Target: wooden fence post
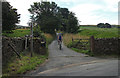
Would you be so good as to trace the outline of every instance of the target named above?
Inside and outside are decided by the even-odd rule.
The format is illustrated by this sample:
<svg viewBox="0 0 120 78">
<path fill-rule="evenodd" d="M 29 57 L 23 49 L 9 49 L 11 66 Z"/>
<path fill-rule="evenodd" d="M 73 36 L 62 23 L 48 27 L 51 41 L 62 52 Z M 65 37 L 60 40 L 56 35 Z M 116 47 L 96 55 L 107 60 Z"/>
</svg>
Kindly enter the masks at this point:
<svg viewBox="0 0 120 78">
<path fill-rule="evenodd" d="M 26 41 L 28 41 L 26 36 L 25 39 L 25 50 L 27 50 L 27 46 L 28 42 Z"/>
<path fill-rule="evenodd" d="M 94 36 L 91 36 L 90 39 L 90 46 L 91 52 L 94 52 L 94 45 L 95 47 L 94 42 Z"/>
<path fill-rule="evenodd" d="M 72 36 L 72 38 L 72 43 L 74 40 Z"/>
</svg>

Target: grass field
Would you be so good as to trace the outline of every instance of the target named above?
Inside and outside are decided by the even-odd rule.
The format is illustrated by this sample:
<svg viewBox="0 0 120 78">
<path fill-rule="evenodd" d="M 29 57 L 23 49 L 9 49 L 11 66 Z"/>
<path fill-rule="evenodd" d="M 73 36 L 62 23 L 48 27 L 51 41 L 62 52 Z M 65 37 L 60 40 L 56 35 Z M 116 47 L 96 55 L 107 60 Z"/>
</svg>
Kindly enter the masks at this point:
<svg viewBox="0 0 120 78">
<path fill-rule="evenodd" d="M 86 36 L 90 36 L 88 37 L 93 36 L 96 38 L 107 38 L 118 37 L 118 28 L 104 28 L 90 27 L 80 27 L 80 30 L 79 35 Z"/>
<path fill-rule="evenodd" d="M 13 33 L 9 33 L 3 32 L 2 34 L 3 36 L 12 37 L 24 37 L 25 35 L 29 35 L 30 33 L 30 29 L 15 29 L 17 30 L 13 30 L 12 29 Z"/>
</svg>

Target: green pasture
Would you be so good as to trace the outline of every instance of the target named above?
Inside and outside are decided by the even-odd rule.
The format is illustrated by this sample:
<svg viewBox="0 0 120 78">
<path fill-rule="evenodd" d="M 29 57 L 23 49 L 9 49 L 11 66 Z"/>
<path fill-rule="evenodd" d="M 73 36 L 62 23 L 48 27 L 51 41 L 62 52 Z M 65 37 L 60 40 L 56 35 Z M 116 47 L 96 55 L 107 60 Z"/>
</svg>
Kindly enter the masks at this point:
<svg viewBox="0 0 120 78">
<path fill-rule="evenodd" d="M 106 38 L 119 37 L 118 30 L 118 28 L 104 28 L 90 27 L 85 27 L 81 26 L 79 32 L 80 35 L 87 36 L 94 36 L 96 38 Z"/>
<path fill-rule="evenodd" d="M 3 36 L 12 37 L 24 37 L 25 35 L 29 35 L 30 33 L 30 29 L 19 29 L 15 30 L 12 30 L 12 33 L 3 32 L 2 34 Z"/>
</svg>

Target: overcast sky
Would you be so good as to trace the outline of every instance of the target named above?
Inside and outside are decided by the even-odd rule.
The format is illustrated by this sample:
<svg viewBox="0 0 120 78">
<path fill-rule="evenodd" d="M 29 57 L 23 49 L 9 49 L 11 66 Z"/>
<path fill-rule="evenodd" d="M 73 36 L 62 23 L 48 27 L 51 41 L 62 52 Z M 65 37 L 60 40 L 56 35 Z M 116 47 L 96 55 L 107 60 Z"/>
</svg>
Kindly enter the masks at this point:
<svg viewBox="0 0 120 78">
<path fill-rule="evenodd" d="M 82 22 L 79 23 L 83 25 L 87 24 L 89 25 L 90 24 L 94 24 L 94 25 L 99 23 L 103 23 L 118 24 L 118 3 L 120 0 L 42 0 L 44 1 L 54 1 L 59 6 L 63 8 L 67 8 L 71 11 L 75 13 L 77 18 L 79 18 L 77 19 Z M 40 2 L 41 0 L 7 0 L 13 7 L 18 9 L 18 13 L 21 14 L 20 22 L 21 20 L 20 25 L 28 26 L 27 25 L 27 24 L 30 19 L 29 20 L 30 16 L 30 13 L 28 12 L 28 8 L 30 8 L 30 5 L 34 3 L 32 2 Z"/>
</svg>

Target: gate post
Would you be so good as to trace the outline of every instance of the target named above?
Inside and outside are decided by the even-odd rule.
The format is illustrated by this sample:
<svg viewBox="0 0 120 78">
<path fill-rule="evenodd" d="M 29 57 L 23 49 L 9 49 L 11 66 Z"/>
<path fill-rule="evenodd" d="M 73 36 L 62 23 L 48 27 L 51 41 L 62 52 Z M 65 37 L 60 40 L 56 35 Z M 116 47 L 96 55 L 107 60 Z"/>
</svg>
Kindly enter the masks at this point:
<svg viewBox="0 0 120 78">
<path fill-rule="evenodd" d="M 27 46 L 28 42 L 28 35 L 25 35 L 25 50 L 27 50 L 28 44 Z"/>
<path fill-rule="evenodd" d="M 72 43 L 74 40 L 72 36 L 72 38 Z"/>
<path fill-rule="evenodd" d="M 91 36 L 90 39 L 90 48 L 91 52 L 94 52 L 94 45 L 95 47 L 94 42 L 94 36 Z"/>
</svg>

